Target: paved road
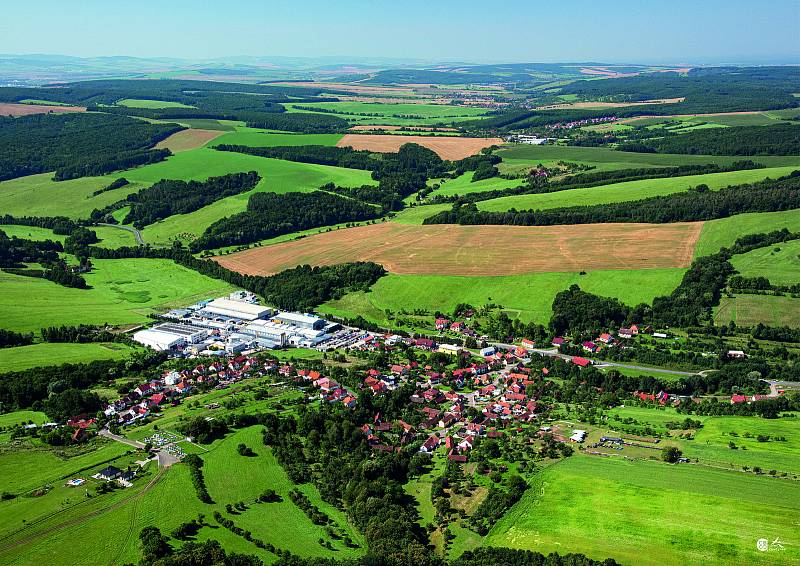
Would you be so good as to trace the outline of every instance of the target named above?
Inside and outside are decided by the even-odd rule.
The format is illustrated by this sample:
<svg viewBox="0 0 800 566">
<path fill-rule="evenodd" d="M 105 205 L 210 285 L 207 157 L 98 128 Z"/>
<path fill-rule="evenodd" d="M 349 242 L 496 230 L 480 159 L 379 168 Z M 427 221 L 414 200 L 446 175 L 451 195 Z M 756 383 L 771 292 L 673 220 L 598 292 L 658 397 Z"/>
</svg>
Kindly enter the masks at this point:
<svg viewBox="0 0 800 566">
<path fill-rule="evenodd" d="M 109 430 L 104 428 L 97 433 L 105 437 L 128 445 L 142 450 L 145 448 L 145 444 L 140 442 L 129 439 L 122 436 L 111 433 Z"/>
<path fill-rule="evenodd" d="M 140 245 L 144 245 L 144 241 L 139 230 L 133 227 L 127 226 L 123 226 L 114 224 L 106 223 L 97 223 L 97 225 L 102 226 L 120 229 L 130 232 L 135 236 L 136 242 Z"/>
<path fill-rule="evenodd" d="M 595 366 L 599 368 L 608 367 L 621 367 L 635 370 L 668 374 L 671 375 L 685 376 L 696 375 L 698 372 L 690 372 L 643 366 L 625 364 L 600 360 L 591 360 Z M 551 357 L 557 357 L 571 362 L 574 356 L 561 353 L 555 348 L 551 349 L 528 349 L 529 352 Z M 512 349 L 518 347 L 516 345 L 501 343 L 491 343 L 492 346 L 508 349 Z"/>
</svg>

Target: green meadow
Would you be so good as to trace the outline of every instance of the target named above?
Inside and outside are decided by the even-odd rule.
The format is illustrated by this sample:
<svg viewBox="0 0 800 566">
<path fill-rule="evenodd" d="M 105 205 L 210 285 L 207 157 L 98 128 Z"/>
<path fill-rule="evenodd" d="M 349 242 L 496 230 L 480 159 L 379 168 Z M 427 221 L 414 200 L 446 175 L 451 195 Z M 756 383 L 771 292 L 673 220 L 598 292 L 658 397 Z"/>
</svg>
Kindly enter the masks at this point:
<svg viewBox="0 0 800 566">
<path fill-rule="evenodd" d="M 762 276 L 768 278 L 773 285 L 791 285 L 800 282 L 800 240 L 793 240 L 754 250 L 744 254 L 734 256 L 731 261 L 733 265 L 741 275 L 748 277 Z"/>
<path fill-rule="evenodd" d="M 764 213 L 747 213 L 725 218 L 708 221 L 704 223 L 697 245 L 695 255 L 702 256 L 717 253 L 721 248 L 730 246 L 740 237 L 751 234 L 765 233 L 786 228 L 793 232 L 800 232 L 800 210 L 795 210 Z"/>
<path fill-rule="evenodd" d="M 131 354 L 135 350 L 126 344 L 116 343 L 37 343 L 32 345 L 0 349 L 0 374 L 7 372 L 20 371 L 34 367 L 60 365 L 67 363 L 80 363 L 104 359 L 121 359 Z"/>
<path fill-rule="evenodd" d="M 586 206 L 636 200 L 686 191 L 701 184 L 705 184 L 714 191 L 732 185 L 755 182 L 768 178 L 776 178 L 790 174 L 794 167 L 777 167 L 771 168 L 653 179 L 616 183 L 594 187 L 567 190 L 548 193 L 519 195 L 498 198 L 477 203 L 479 209 L 490 211 L 506 211 L 512 208 L 519 210 L 541 210 L 553 208 L 575 206 Z"/>
<path fill-rule="evenodd" d="M 5 564 L 22 564 L 37 560 L 47 564 L 57 552 L 59 562 L 72 564 L 127 563 L 136 562 L 140 559 L 139 531 L 146 526 L 156 526 L 167 534 L 181 523 L 204 513 L 207 525 L 197 535 L 196 540 L 217 539 L 227 550 L 256 555 L 268 564 L 278 558 L 217 524 L 212 515 L 217 510 L 250 532 L 255 537 L 303 557 L 356 557 L 364 552 L 364 539 L 347 521 L 343 513 L 322 501 L 316 489 L 309 485 L 298 486 L 313 503 L 333 519 L 339 532 L 348 535 L 360 548 L 347 548 L 341 541 L 331 539 L 322 526 L 315 525 L 287 496 L 294 486 L 267 447 L 262 444 L 260 428 L 252 427 L 238 431 L 206 448 L 197 449 L 204 461 L 203 473 L 214 504 L 204 504 L 198 500 L 186 466 L 179 464 L 167 469 L 149 492 L 143 486 L 157 473 L 152 467 L 132 488 L 80 502 L 81 493 L 64 488 L 54 489 L 42 498 L 39 512 L 29 498 L 19 498 L 10 503 L 0 503 L 4 519 L 0 519 L 0 533 L 12 531 L 23 517 L 41 522 L 25 533 L 43 535 L 22 546 L 0 550 L 0 559 Z M 283 498 L 280 503 L 259 503 L 254 501 L 265 489 L 273 489 Z M 244 501 L 248 509 L 232 514 L 225 512 L 225 505 Z M 238 455 L 238 443 L 246 443 L 257 455 L 249 458 Z M 50 525 L 71 520 L 75 522 L 54 532 L 47 532 Z M 318 543 L 320 539 L 330 541 L 335 550 L 329 550 Z M 99 462 L 104 455 L 97 451 L 86 455 Z M 119 451 L 131 448 L 115 442 L 111 447 Z M 86 517 L 87 511 L 99 509 L 97 516 Z M 42 517 L 44 509 L 55 515 Z M 164 513 L 165 505 L 170 505 L 171 513 Z M 52 471 L 47 478 L 57 474 Z"/>
<path fill-rule="evenodd" d="M 257 147 L 288 146 L 318 145 L 333 146 L 342 138 L 342 134 L 309 134 L 291 133 L 237 126 L 234 131 L 224 134 L 208 143 L 208 147 L 213 147 L 221 144 L 250 146 Z"/>
<path fill-rule="evenodd" d="M 784 296 L 758 295 L 741 294 L 732 296 L 723 296 L 718 307 L 714 311 L 714 319 L 717 324 L 728 324 L 731 320 L 740 326 L 753 326 L 761 323 L 771 326 L 781 326 L 800 327 L 800 299 Z"/>
<path fill-rule="evenodd" d="M 432 192 L 430 196 L 444 196 L 463 195 L 478 192 L 483 192 L 516 187 L 524 184 L 524 179 L 505 179 L 500 177 L 496 177 L 472 182 L 473 172 L 467 172 L 454 179 L 446 179 L 434 181 L 439 183 L 440 187 Z"/>
<path fill-rule="evenodd" d="M 628 168 L 677 166 L 682 165 L 715 163 L 721 165 L 729 165 L 744 158 L 733 156 L 719 156 L 641 153 L 625 152 L 603 147 L 589 147 L 516 144 L 504 147 L 495 153 L 504 160 L 500 171 L 514 170 L 525 166 L 530 167 L 541 163 L 545 164 L 560 161 L 576 162 L 596 166 L 598 171 Z M 800 166 L 800 158 L 796 156 L 755 156 L 749 159 L 769 167 Z"/>
<path fill-rule="evenodd" d="M 523 498 L 495 526 L 487 536 L 485 544 L 535 550 L 539 552 L 581 552 L 596 560 L 612 557 L 622 564 L 751 564 L 755 565 L 794 564 L 800 559 L 800 548 L 793 539 L 800 516 L 800 483 L 688 465 L 670 465 L 659 462 L 637 461 L 576 455 L 541 472 Z M 755 544 L 760 538 L 785 540 L 784 550 L 759 552 Z"/>
<path fill-rule="evenodd" d="M 313 112 L 312 108 L 327 111 L 333 110 L 336 115 L 354 124 L 366 124 L 412 126 L 427 126 L 439 124 L 450 124 L 466 120 L 486 114 L 489 110 L 482 108 L 441 105 L 402 103 L 334 102 L 285 104 L 288 112 Z"/>
<path fill-rule="evenodd" d="M 87 177 L 71 180 L 56 182 L 52 180 L 52 173 L 38 174 L 0 182 L 0 211 L 16 216 L 34 215 L 41 216 L 65 216 L 75 219 L 88 217 L 92 210 L 110 205 L 143 188 L 146 184 L 133 182 L 123 187 L 92 196 L 93 192 L 104 188 L 114 180 L 124 176 L 133 181 L 128 175 L 131 171 L 119 172 L 103 177 Z"/>
<path fill-rule="evenodd" d="M 143 99 L 122 99 L 117 102 L 116 105 L 132 108 L 154 109 L 175 108 L 194 108 L 194 106 L 172 101 L 166 101 Z"/>
<path fill-rule="evenodd" d="M 504 311 L 512 318 L 546 324 L 550 320 L 552 303 L 556 294 L 574 284 L 589 292 L 604 296 L 615 297 L 628 304 L 650 303 L 655 296 L 667 295 L 679 284 L 685 269 L 669 269 L 596 271 L 581 275 L 574 273 L 548 273 L 508 276 L 484 277 L 390 274 L 382 278 L 367 292 L 357 292 L 327 303 L 320 307 L 321 312 L 350 317 L 361 315 L 367 319 L 380 324 L 387 324 L 386 309 L 396 313 L 402 310 L 424 309 L 432 313 L 438 310 L 445 312 L 452 311 L 458 303 L 469 303 L 477 307 L 487 304 L 502 305 Z"/>
<path fill-rule="evenodd" d="M 0 304 L 4 313 L 0 320 L 0 327 L 20 331 L 36 331 L 45 326 L 84 324 L 128 324 L 148 322 L 147 314 L 175 306 L 182 306 L 203 298 L 218 296 L 232 290 L 228 285 L 195 272 L 167 260 L 141 259 L 101 260 L 93 260 L 94 269 L 84 277 L 92 289 L 77 289 L 64 287 L 43 279 L 20 276 L 0 272 Z"/>
<path fill-rule="evenodd" d="M 249 196 L 256 192 L 268 191 L 280 193 L 296 191 L 310 192 L 329 182 L 342 186 L 357 186 L 375 184 L 368 171 L 321 165 L 293 162 L 201 148 L 178 154 L 161 163 L 126 172 L 129 177 L 144 182 L 154 182 L 161 178 L 201 179 L 236 172 L 255 170 L 263 177 L 252 191 L 220 200 L 189 214 L 173 216 L 145 228 L 141 233 L 146 243 L 169 244 L 175 237 L 190 240 L 197 237 L 212 223 L 222 218 L 245 210 Z"/>
</svg>

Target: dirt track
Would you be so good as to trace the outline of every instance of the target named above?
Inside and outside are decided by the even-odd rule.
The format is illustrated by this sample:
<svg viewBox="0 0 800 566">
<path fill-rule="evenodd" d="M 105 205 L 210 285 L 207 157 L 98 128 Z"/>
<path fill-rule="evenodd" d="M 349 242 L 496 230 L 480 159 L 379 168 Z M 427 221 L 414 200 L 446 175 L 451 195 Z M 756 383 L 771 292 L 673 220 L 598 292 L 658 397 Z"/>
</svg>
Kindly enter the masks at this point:
<svg viewBox="0 0 800 566">
<path fill-rule="evenodd" d="M 247 274 L 269 275 L 301 264 L 326 265 L 354 261 L 373 261 L 381 264 L 390 272 L 402 274 L 485 275 L 512 275 L 529 273 L 686 267 L 691 261 L 703 223 L 645 224 L 600 224 L 538 227 L 437 225 L 415 226 L 389 222 L 323 233 L 297 240 L 249 250 L 215 258 L 224 267 Z"/>
<path fill-rule="evenodd" d="M 402 145 L 408 143 L 415 143 L 433 150 L 443 159 L 452 160 L 462 159 L 475 154 L 485 147 L 502 144 L 503 140 L 499 138 L 472 138 L 449 136 L 382 135 L 376 134 L 346 134 L 337 143 L 338 147 L 352 147 L 357 150 L 367 150 L 379 152 L 397 152 Z"/>
</svg>

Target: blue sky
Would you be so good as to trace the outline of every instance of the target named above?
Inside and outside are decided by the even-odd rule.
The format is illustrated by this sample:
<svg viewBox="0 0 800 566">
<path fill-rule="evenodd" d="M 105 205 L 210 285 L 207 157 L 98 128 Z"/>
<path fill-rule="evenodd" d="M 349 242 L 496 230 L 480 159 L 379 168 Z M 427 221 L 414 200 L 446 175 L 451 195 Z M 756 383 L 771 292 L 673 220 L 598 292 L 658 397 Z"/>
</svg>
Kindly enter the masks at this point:
<svg viewBox="0 0 800 566">
<path fill-rule="evenodd" d="M 692 63 L 757 62 L 800 63 L 800 0 L 679 0 L 663 1 L 641 0 L 484 1 L 418 0 L 296 0 L 292 2 L 241 0 L 77 0 L 37 0 L 33 2 L 6 2 L 0 24 L 0 53 L 49 53 L 83 56 L 109 55 L 166 56 L 201 59 L 241 55 L 318 57 L 323 56 L 364 56 L 476 62 L 559 62 L 575 61 Z"/>
</svg>

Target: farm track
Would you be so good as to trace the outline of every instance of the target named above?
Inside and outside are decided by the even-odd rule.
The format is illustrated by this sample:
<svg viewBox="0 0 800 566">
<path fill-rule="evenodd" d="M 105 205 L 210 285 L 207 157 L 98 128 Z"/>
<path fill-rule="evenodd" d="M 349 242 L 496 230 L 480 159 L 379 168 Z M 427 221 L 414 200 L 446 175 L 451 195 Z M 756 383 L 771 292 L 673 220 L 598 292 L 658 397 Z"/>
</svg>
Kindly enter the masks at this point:
<svg viewBox="0 0 800 566">
<path fill-rule="evenodd" d="M 97 223 L 97 225 L 107 227 L 115 228 L 127 231 L 132 233 L 136 240 L 137 244 L 144 245 L 144 241 L 142 237 L 141 232 L 137 229 L 133 227 L 117 225 L 108 223 Z"/>
<path fill-rule="evenodd" d="M 0 555 L 13 549 L 30 543 L 55 532 L 81 524 L 91 519 L 122 507 L 131 501 L 138 504 L 138 499 L 150 491 L 163 477 L 165 470 L 160 468 L 158 472 L 142 490 L 110 505 L 91 511 L 76 518 L 65 521 L 41 531 L 35 532 L 13 541 L 9 544 L 0 547 Z M 15 532 L 0 538 L 0 544 L 60 514 L 74 508 L 69 508 L 54 513 L 31 522 L 21 529 Z"/>
</svg>

